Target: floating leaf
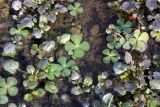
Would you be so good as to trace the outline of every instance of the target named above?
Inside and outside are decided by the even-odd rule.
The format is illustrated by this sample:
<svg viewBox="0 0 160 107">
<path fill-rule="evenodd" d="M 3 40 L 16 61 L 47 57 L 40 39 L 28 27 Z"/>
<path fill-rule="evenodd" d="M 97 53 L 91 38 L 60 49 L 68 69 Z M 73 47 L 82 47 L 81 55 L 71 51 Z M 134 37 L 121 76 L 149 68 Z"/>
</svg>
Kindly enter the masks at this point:
<svg viewBox="0 0 160 107">
<path fill-rule="evenodd" d="M 121 62 L 116 62 L 115 64 L 114 62 L 113 69 L 116 74 L 121 74 L 126 71 L 127 71 L 127 69 L 126 65 Z"/>
</svg>

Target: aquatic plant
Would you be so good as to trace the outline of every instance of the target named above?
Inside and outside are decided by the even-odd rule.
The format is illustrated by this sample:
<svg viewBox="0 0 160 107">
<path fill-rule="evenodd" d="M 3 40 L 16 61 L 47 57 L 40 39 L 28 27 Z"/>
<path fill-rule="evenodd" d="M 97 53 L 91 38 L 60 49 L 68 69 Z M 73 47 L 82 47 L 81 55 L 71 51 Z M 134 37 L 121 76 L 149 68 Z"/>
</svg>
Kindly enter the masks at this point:
<svg viewBox="0 0 160 107">
<path fill-rule="evenodd" d="M 141 52 L 145 51 L 145 50 L 147 47 L 147 43 L 149 39 L 149 36 L 147 32 L 141 32 L 141 31 L 137 29 L 137 30 L 134 31 L 134 36 L 133 37 L 129 39 L 129 43 L 133 46 L 133 49 L 137 49 L 136 50 Z"/>
<path fill-rule="evenodd" d="M 84 41 L 82 41 L 82 34 L 76 34 L 78 35 L 73 35 L 71 36 L 71 40 L 67 42 L 66 41 L 65 48 L 65 49 L 68 53 L 70 55 L 74 58 L 80 58 L 84 56 L 86 51 L 88 51 L 90 47 L 89 46 L 88 42 Z"/>
<path fill-rule="evenodd" d="M 15 28 L 11 28 L 10 30 L 10 34 L 13 35 L 17 35 L 25 37 L 28 35 L 28 31 L 26 29 L 25 31 L 23 25 L 19 24 L 17 25 L 17 29 Z"/>
<path fill-rule="evenodd" d="M 71 72 L 75 72 L 79 70 L 77 66 L 76 67 L 76 63 L 72 60 L 67 61 L 67 58 L 62 56 L 63 57 L 59 57 L 58 60 L 58 64 L 56 64 L 52 63 L 47 66 L 44 70 L 47 74 L 48 79 L 52 80 L 56 78 L 54 77 L 59 77 L 60 75 L 64 77 L 68 77 L 71 73 Z"/>
<path fill-rule="evenodd" d="M 114 63 L 118 61 L 119 58 L 120 60 L 120 57 L 118 53 L 118 51 L 117 51 L 113 49 L 114 50 L 104 49 L 102 53 L 106 56 L 103 58 L 103 62 L 108 63 L 113 62 Z"/>
<path fill-rule="evenodd" d="M 18 88 L 16 87 L 17 81 L 14 77 L 8 77 L 6 81 L 4 78 L 0 77 L 0 100 L 1 98 L 0 104 L 4 104 L 8 103 L 9 99 L 8 101 L 7 93 L 11 96 L 16 96 L 18 92 Z"/>
<path fill-rule="evenodd" d="M 62 67 L 61 74 L 61 75 L 65 77 L 70 75 L 72 71 L 73 72 L 80 70 L 79 69 L 74 61 L 72 60 L 67 61 L 67 58 L 65 57 L 59 57 L 58 60 L 58 64 L 59 62 L 61 69 Z"/>
<path fill-rule="evenodd" d="M 74 2 L 74 4 L 67 5 L 69 6 L 67 7 L 70 12 L 70 15 L 75 16 L 79 15 L 78 14 L 83 12 L 83 8 L 79 2 Z"/>
<path fill-rule="evenodd" d="M 118 49 L 120 48 L 122 44 L 119 43 L 120 38 L 114 35 L 108 35 L 106 38 L 108 42 L 107 45 L 108 48 L 111 49 L 115 49 L 113 48 Z"/>
<path fill-rule="evenodd" d="M 61 71 L 62 69 L 60 65 L 58 64 L 49 64 L 45 69 L 44 71 L 47 73 L 47 78 L 50 80 L 56 79 L 55 78 L 60 76 L 61 75 Z"/>
<path fill-rule="evenodd" d="M 131 29 L 132 23 L 129 21 L 125 21 L 125 19 L 121 18 L 117 20 L 117 26 L 115 26 L 115 28 L 116 32 L 121 33 L 122 32 L 124 34 L 130 34 L 132 30 Z"/>
</svg>

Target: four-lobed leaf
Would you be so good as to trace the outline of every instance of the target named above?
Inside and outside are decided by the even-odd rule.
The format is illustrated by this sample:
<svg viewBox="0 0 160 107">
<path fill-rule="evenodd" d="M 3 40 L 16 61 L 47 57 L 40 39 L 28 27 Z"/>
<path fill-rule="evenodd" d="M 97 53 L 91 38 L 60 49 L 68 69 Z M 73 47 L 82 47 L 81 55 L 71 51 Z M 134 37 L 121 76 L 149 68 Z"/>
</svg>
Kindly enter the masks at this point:
<svg viewBox="0 0 160 107">
<path fill-rule="evenodd" d="M 119 55 L 117 51 L 113 49 L 114 50 L 105 49 L 105 51 L 104 49 L 102 53 L 106 56 L 103 58 L 103 62 L 106 63 L 114 62 L 112 63 L 114 63 L 118 61 L 118 59 L 120 59 Z"/>
<path fill-rule="evenodd" d="M 11 35 L 15 35 L 24 36 L 24 37 L 28 35 L 28 31 L 26 29 L 25 31 L 23 25 L 19 24 L 18 26 L 17 24 L 17 30 L 16 28 L 12 28 L 10 29 L 10 33 Z"/>
<path fill-rule="evenodd" d="M 66 42 L 65 46 L 65 50 L 67 51 L 70 56 L 71 54 L 73 58 L 80 58 L 84 56 L 86 51 L 88 51 L 90 47 L 88 43 L 89 42 L 83 41 L 82 40 L 82 34 L 76 34 L 78 35 L 74 35 L 71 37 L 71 41 Z"/>
<path fill-rule="evenodd" d="M 131 33 L 131 29 L 132 23 L 129 21 L 125 21 L 125 19 L 121 18 L 117 20 L 117 26 L 115 26 L 117 32 L 119 33 L 123 32 L 123 34 L 130 34 Z"/>
<path fill-rule="evenodd" d="M 137 29 L 137 30 L 134 31 L 134 37 L 130 38 L 129 41 L 129 42 L 133 47 L 135 49 L 138 51 L 142 52 L 145 51 L 146 47 L 147 49 L 147 43 L 149 39 L 149 36 L 147 32 L 141 32 L 141 31 Z"/>
<path fill-rule="evenodd" d="M 16 79 L 12 77 L 8 77 L 6 81 L 4 78 L 0 77 L 0 96 L 2 96 L 3 94 L 3 96 L 7 95 L 7 93 L 11 96 L 16 96 L 18 92 L 18 88 L 16 87 L 17 81 Z"/>
<path fill-rule="evenodd" d="M 152 31 L 151 30 L 150 34 L 153 39 L 154 37 L 156 42 L 160 42 L 160 32 Z"/>
<path fill-rule="evenodd" d="M 83 12 L 83 8 L 81 4 L 79 2 L 75 2 L 72 6 L 72 4 L 68 5 L 68 10 L 70 11 L 70 15 L 75 16 L 79 15 L 78 14 Z"/>
</svg>

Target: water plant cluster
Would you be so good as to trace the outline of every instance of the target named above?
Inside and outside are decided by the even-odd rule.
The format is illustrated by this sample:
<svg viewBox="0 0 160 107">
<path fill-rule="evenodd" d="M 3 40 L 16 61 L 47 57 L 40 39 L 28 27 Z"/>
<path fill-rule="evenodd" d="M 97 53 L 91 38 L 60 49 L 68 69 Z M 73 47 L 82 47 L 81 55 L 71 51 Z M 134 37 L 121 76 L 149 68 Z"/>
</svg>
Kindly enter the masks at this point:
<svg viewBox="0 0 160 107">
<path fill-rule="evenodd" d="M 121 0 L 109 2 L 107 5 L 117 12 L 116 21 L 115 23 L 110 23 L 106 28 L 106 32 L 97 37 L 106 38 L 105 43 L 105 48 L 101 52 L 103 57 L 101 60 L 108 69 L 100 71 L 88 73 L 83 71 L 78 62 L 85 57 L 90 50 L 91 47 L 89 41 L 84 37 L 83 28 L 72 25 L 72 27 L 61 32 L 52 33 L 57 21 L 67 16 L 71 17 L 75 20 L 77 20 L 85 10 L 80 1 L 72 0 L 9 0 L 8 3 L 10 7 L 11 15 L 10 15 L 14 21 L 15 25 L 8 31 L 10 36 L 8 41 L 3 44 L 3 49 L 1 55 L 2 57 L 0 62 L 2 69 L 0 67 L 0 104 L 5 106 L 6 103 L 8 107 L 43 107 L 40 103 L 35 103 L 36 101 L 40 101 L 49 96 L 48 100 L 52 103 L 53 102 L 60 98 L 63 103 L 72 103 L 74 98 L 78 97 L 80 105 L 83 107 L 159 107 L 160 105 L 159 93 L 160 87 L 160 50 L 154 50 L 152 46 L 157 49 L 160 49 L 160 4 L 160 0 L 131 0 L 125 1 Z M 0 5 L 5 3 L 5 0 L 0 0 Z M 23 56 L 27 56 L 30 58 L 22 57 L 21 53 L 26 54 Z M 21 99 L 15 103 L 14 98 Z M 52 107 L 50 105 L 45 107 Z"/>
</svg>

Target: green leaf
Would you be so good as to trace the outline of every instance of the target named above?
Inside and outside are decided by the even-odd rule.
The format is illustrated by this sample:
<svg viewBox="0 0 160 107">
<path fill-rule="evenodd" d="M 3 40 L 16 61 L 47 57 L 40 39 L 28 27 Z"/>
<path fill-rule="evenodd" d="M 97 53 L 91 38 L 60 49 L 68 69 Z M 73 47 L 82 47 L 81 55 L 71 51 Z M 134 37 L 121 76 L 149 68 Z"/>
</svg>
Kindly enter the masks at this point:
<svg viewBox="0 0 160 107">
<path fill-rule="evenodd" d="M 4 104 L 8 103 L 9 100 L 7 96 L 0 96 L 0 104 Z"/>
<path fill-rule="evenodd" d="M 19 31 L 23 30 L 24 26 L 22 24 L 18 24 L 17 26 L 18 30 Z"/>
<path fill-rule="evenodd" d="M 114 37 L 111 35 L 110 35 L 106 37 L 106 40 L 110 42 L 114 40 Z"/>
<path fill-rule="evenodd" d="M 117 56 L 118 54 L 119 53 L 115 50 L 112 50 L 111 53 L 112 56 Z"/>
<path fill-rule="evenodd" d="M 130 44 L 128 43 L 130 42 L 126 42 L 123 46 L 123 48 L 127 50 L 131 48 Z"/>
<path fill-rule="evenodd" d="M 48 81 L 47 83 L 46 81 L 45 88 L 46 90 L 51 93 L 57 93 L 58 92 L 58 88 L 55 86 L 54 82 L 52 82 Z"/>
<path fill-rule="evenodd" d="M 110 63 L 110 57 L 104 57 L 103 60 L 104 63 Z"/>
<path fill-rule="evenodd" d="M 81 7 L 81 4 L 79 2 L 75 2 L 74 5 L 76 8 Z"/>
<path fill-rule="evenodd" d="M 23 30 L 19 33 L 23 36 L 26 37 L 28 35 L 28 31 L 27 30 Z"/>
<path fill-rule="evenodd" d="M 10 30 L 10 34 L 13 35 L 17 34 L 18 32 L 19 31 L 15 28 L 11 28 Z"/>
<path fill-rule="evenodd" d="M 141 33 L 140 30 L 136 29 L 134 32 L 134 37 L 138 39 Z"/>
<path fill-rule="evenodd" d="M 25 81 L 24 80 L 23 85 L 29 89 L 33 89 L 37 87 L 38 86 L 38 82 L 34 81 L 27 80 L 29 81 Z"/>
<path fill-rule="evenodd" d="M 76 10 L 72 10 L 71 12 L 70 10 L 70 15 L 73 16 L 77 16 L 77 11 Z"/>
<path fill-rule="evenodd" d="M 75 45 L 71 42 L 67 42 L 65 45 L 65 49 L 66 51 L 73 50 L 75 49 Z"/>
<path fill-rule="evenodd" d="M 67 77 L 71 74 L 71 70 L 67 68 L 66 68 L 62 70 L 61 74 L 63 77 Z"/>
<path fill-rule="evenodd" d="M 58 61 L 61 65 L 66 65 L 67 61 L 67 58 L 65 57 L 60 57 L 59 56 Z"/>
<path fill-rule="evenodd" d="M 34 91 L 31 93 L 35 96 L 40 97 L 44 96 L 45 92 L 43 89 L 39 89 Z"/>
<path fill-rule="evenodd" d="M 86 76 L 83 82 L 83 83 L 85 86 L 89 86 L 92 85 L 93 81 L 91 77 L 87 76 Z"/>
<path fill-rule="evenodd" d="M 124 28 L 123 31 L 124 34 L 130 34 L 131 33 L 131 29 L 129 28 Z"/>
<path fill-rule="evenodd" d="M 117 24 L 121 26 L 123 26 L 125 21 L 123 18 L 121 18 L 117 20 Z"/>
<path fill-rule="evenodd" d="M 82 13 L 84 11 L 83 7 L 80 7 L 77 11 L 78 13 Z"/>
<path fill-rule="evenodd" d="M 24 96 L 24 100 L 27 101 L 32 101 L 33 97 L 31 94 L 25 94 Z"/>
<path fill-rule="evenodd" d="M 80 48 L 85 51 L 88 51 L 90 47 L 89 46 L 88 42 L 84 41 L 80 44 Z"/>
<path fill-rule="evenodd" d="M 79 45 L 81 43 L 82 39 L 82 35 L 80 34 L 78 35 L 73 35 L 71 38 L 72 41 L 77 45 Z"/>
<path fill-rule="evenodd" d="M 115 26 L 115 30 L 119 33 L 121 33 L 122 27 L 120 26 Z"/>
<path fill-rule="evenodd" d="M 0 77 L 0 87 L 2 87 L 6 86 L 6 82 L 4 78 Z"/>
<path fill-rule="evenodd" d="M 110 54 L 110 50 L 109 49 L 105 49 L 101 52 L 105 55 L 109 55 Z"/>
<path fill-rule="evenodd" d="M 114 43 L 113 42 L 109 42 L 108 44 L 107 42 L 107 47 L 110 49 L 114 49 Z"/>
<path fill-rule="evenodd" d="M 147 41 L 149 40 L 149 36 L 147 32 L 143 32 L 138 39 L 140 41 L 148 42 Z"/>
<path fill-rule="evenodd" d="M 13 77 L 8 77 L 7 80 L 7 85 L 9 86 L 13 86 L 17 84 L 17 80 Z"/>
<path fill-rule="evenodd" d="M 67 10 L 70 10 L 74 9 L 74 6 L 71 4 L 70 5 L 69 4 L 67 8 L 69 9 Z"/>
<path fill-rule="evenodd" d="M 127 27 L 131 27 L 132 25 L 133 24 L 129 21 L 127 21 L 124 26 Z"/>
<path fill-rule="evenodd" d="M 0 88 L 0 96 L 3 95 L 7 95 L 7 88 L 3 87 L 4 88 Z"/>
<path fill-rule="evenodd" d="M 18 92 L 18 88 L 16 87 L 10 87 L 9 89 L 8 87 L 8 92 L 10 96 L 16 96 Z"/>
<path fill-rule="evenodd" d="M 111 57 L 111 61 L 114 63 L 116 63 L 118 60 L 118 58 L 116 57 Z"/>
<path fill-rule="evenodd" d="M 54 80 L 55 79 L 55 75 L 53 74 L 48 74 L 47 77 L 49 80 Z"/>
<path fill-rule="evenodd" d="M 73 56 L 78 58 L 83 57 L 85 53 L 84 52 L 83 50 L 79 49 L 75 49 L 74 54 L 73 52 Z"/>
<path fill-rule="evenodd" d="M 66 67 L 71 67 L 75 65 L 76 65 L 75 61 L 71 60 L 67 62 Z"/>
</svg>

